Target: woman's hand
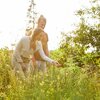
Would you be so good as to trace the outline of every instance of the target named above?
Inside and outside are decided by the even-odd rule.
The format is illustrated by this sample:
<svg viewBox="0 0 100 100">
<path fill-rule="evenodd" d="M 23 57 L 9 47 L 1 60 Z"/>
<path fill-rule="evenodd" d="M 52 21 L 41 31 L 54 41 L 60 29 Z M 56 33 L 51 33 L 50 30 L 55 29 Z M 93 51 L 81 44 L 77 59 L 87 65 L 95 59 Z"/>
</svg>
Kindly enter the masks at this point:
<svg viewBox="0 0 100 100">
<path fill-rule="evenodd" d="M 53 61 L 52 64 L 58 67 L 61 65 L 61 63 L 60 65 L 58 61 Z"/>
</svg>

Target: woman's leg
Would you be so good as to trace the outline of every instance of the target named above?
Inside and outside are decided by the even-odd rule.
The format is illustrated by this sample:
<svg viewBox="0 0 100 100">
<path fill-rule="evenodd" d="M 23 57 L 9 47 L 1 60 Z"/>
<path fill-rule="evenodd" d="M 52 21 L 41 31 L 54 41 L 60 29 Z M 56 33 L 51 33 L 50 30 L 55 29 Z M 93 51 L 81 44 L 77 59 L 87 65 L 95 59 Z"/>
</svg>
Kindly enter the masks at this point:
<svg viewBox="0 0 100 100">
<path fill-rule="evenodd" d="M 21 63 L 15 62 L 14 71 L 16 76 L 19 78 L 25 79 L 25 76 L 21 65 L 19 64 Z"/>
</svg>

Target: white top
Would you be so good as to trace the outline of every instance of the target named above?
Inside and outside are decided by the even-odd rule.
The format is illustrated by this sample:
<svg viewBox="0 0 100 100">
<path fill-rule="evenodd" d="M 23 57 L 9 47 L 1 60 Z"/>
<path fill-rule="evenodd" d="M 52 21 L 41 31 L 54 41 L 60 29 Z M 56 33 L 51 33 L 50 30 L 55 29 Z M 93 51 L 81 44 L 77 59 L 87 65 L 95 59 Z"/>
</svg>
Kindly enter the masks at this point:
<svg viewBox="0 0 100 100">
<path fill-rule="evenodd" d="M 42 44 L 41 41 L 36 41 L 36 51 L 39 51 L 39 53 L 42 59 L 46 61 L 51 63 L 55 61 L 53 60 L 47 56 L 45 54 L 43 50 Z"/>
<path fill-rule="evenodd" d="M 25 57 L 30 59 L 30 55 L 31 57 L 34 53 L 34 52 L 39 51 L 41 58 L 46 61 L 50 63 L 51 63 L 55 60 L 53 60 L 45 55 L 44 51 L 43 50 L 41 41 L 36 41 L 36 50 L 34 51 L 30 48 L 30 43 L 31 37 L 29 36 L 25 36 L 22 38 L 21 39 L 16 46 L 13 56 L 13 60 L 14 58 L 18 61 L 16 62 L 23 62 L 21 58 L 21 56 Z"/>
</svg>

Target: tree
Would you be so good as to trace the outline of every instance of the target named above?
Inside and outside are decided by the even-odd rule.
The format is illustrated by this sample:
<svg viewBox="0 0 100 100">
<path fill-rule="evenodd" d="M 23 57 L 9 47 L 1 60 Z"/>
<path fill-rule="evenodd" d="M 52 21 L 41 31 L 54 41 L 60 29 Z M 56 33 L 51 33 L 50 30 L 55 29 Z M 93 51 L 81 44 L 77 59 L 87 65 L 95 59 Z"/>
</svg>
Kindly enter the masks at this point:
<svg viewBox="0 0 100 100">
<path fill-rule="evenodd" d="M 92 0 L 91 2 L 90 0 L 90 5 L 92 5 L 88 8 L 81 9 L 76 12 L 76 17 L 77 15 L 80 19 L 80 21 L 77 25 L 75 30 L 73 30 L 70 32 L 68 34 L 74 34 L 69 36 L 65 33 L 63 36 L 64 36 L 64 40 L 62 40 L 62 44 L 60 46 L 61 51 L 63 51 L 63 56 L 61 60 L 62 61 L 63 61 L 66 66 L 73 66 L 73 65 L 82 67 L 83 66 L 88 65 L 92 67 L 93 69 L 93 66 L 100 66 L 100 36 L 100 1 L 98 0 Z M 92 47 L 95 50 L 90 53 L 86 53 L 86 51 L 90 48 Z"/>
<path fill-rule="evenodd" d="M 86 46 L 88 50 L 91 46 L 92 47 L 95 48 L 96 52 L 100 52 L 100 1 L 98 0 L 92 0 L 91 2 L 90 0 L 91 7 L 89 8 L 81 9 L 77 11 L 76 15 L 79 17 L 80 17 L 80 22 L 77 27 L 77 28 L 74 32 L 74 33 L 76 36 L 77 37 L 73 38 L 75 43 L 80 44 L 83 46 Z"/>
<path fill-rule="evenodd" d="M 35 7 L 36 3 L 35 5 L 34 0 L 30 0 L 29 3 L 30 1 L 29 9 L 28 7 L 27 13 L 28 23 L 27 27 L 28 29 L 33 28 L 34 28 L 35 24 L 35 19 L 37 14 L 35 10 Z"/>
</svg>

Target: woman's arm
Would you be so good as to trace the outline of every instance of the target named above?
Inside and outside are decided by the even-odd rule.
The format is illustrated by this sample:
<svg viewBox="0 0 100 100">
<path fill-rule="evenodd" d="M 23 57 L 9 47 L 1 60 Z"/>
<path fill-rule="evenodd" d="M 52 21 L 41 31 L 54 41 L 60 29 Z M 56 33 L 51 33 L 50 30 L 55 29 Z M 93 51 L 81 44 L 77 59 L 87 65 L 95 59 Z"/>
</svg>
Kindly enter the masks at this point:
<svg viewBox="0 0 100 100">
<path fill-rule="evenodd" d="M 14 53 L 14 57 L 16 58 L 17 62 L 23 62 L 23 60 L 21 58 L 20 53 L 22 46 L 22 39 L 21 39 L 16 46 Z"/>
<path fill-rule="evenodd" d="M 42 44 L 41 41 L 37 41 L 36 44 L 36 50 L 38 50 L 40 55 L 42 59 L 50 63 L 54 63 L 55 61 L 52 59 L 46 56 L 43 50 Z"/>
</svg>

